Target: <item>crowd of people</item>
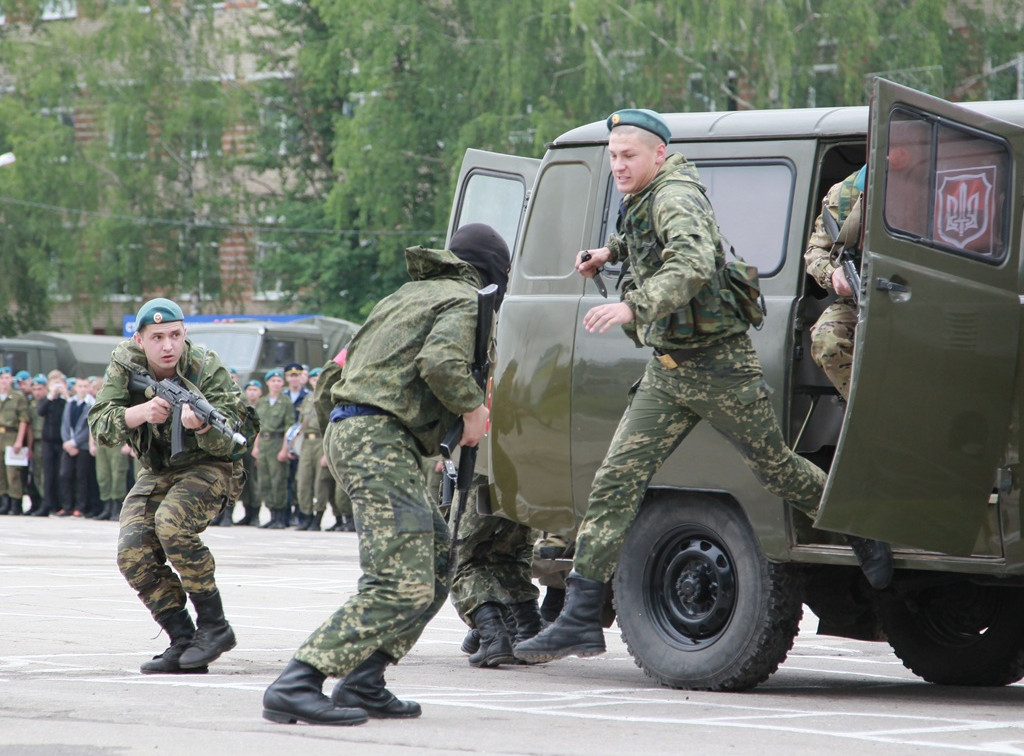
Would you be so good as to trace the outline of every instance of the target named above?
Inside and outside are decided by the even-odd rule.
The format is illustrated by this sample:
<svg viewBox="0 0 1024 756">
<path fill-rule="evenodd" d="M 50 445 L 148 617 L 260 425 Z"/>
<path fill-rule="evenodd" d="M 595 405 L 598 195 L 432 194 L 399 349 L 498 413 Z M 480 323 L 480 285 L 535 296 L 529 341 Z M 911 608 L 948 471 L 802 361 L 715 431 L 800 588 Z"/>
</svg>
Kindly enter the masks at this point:
<svg viewBox="0 0 1024 756">
<path fill-rule="evenodd" d="M 113 447 L 97 443 L 89 429 L 87 417 L 103 384 L 103 376 L 67 376 L 59 370 L 34 375 L 2 365 L 0 372 L 0 457 L 0 515 L 52 516 L 117 521 L 123 501 L 139 471 L 139 462 L 129 444 Z M 233 507 L 226 507 L 211 524 L 219 526 L 246 525 L 275 529 L 354 531 L 351 505 L 343 490 L 338 489 L 327 467 L 322 448 L 322 435 L 311 397 L 322 368 L 291 363 L 248 381 L 242 390 L 246 403 L 255 408 L 264 430 L 251 441 L 242 462 L 247 476 L 237 503 L 244 513 L 236 520 Z M 334 516 L 329 528 L 321 523 L 328 507 Z M 228 369 L 237 382 L 238 371 Z"/>
</svg>

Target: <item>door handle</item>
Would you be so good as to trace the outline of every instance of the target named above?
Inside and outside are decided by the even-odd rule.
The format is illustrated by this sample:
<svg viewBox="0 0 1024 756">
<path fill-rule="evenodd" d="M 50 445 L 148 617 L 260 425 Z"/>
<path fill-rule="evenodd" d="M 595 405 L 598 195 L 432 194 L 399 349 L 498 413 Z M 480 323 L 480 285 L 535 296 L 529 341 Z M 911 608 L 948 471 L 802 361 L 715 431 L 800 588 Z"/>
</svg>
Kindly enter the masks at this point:
<svg viewBox="0 0 1024 756">
<path fill-rule="evenodd" d="M 876 279 L 875 286 L 876 290 L 894 293 L 909 293 L 909 288 L 902 284 L 896 283 L 885 278 L 880 277 Z"/>
</svg>

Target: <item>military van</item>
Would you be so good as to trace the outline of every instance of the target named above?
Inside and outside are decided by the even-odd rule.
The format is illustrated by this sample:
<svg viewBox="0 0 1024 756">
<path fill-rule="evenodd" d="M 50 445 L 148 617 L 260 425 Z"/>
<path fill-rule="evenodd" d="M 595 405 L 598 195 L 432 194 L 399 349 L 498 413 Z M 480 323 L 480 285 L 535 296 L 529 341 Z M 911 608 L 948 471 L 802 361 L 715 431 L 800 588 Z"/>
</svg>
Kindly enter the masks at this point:
<svg viewBox="0 0 1024 756">
<path fill-rule="evenodd" d="M 186 325 L 188 337 L 193 343 L 215 350 L 225 364 L 235 369 L 242 385 L 252 377 L 262 382 L 266 372 L 292 362 L 313 366 L 322 366 L 327 360 L 328 344 L 321 328 L 311 324 L 288 322 L 240 320 L 232 322 L 196 323 Z"/>
<path fill-rule="evenodd" d="M 1024 549 L 1020 465 L 1022 205 L 1024 201 L 1024 102 L 949 103 L 879 79 L 870 107 L 664 115 L 673 132 L 669 150 L 683 152 L 699 169 L 724 235 L 742 258 L 758 267 L 768 312 L 762 329 L 751 332 L 789 444 L 830 473 L 818 528 L 762 488 L 725 439 L 701 423 L 655 476 L 624 545 L 612 584 L 617 622 L 635 663 L 660 684 L 681 688 L 742 691 L 767 679 L 788 655 L 805 603 L 819 619 L 819 633 L 888 642 L 906 666 L 928 682 L 961 685 L 1006 685 L 1024 677 Z M 491 481 L 488 511 L 537 528 L 573 536 L 585 512 L 590 485 L 626 403 L 627 391 L 651 356 L 620 333 L 590 334 L 581 325 L 586 310 L 605 301 L 596 286 L 573 270 L 577 251 L 602 246 L 614 226 L 619 198 L 610 171 L 604 121 L 575 128 L 553 140 L 541 161 L 470 150 L 464 158 L 448 233 L 471 220 L 490 223 L 503 233 L 514 253 L 509 286 L 497 320 L 490 430 L 479 455 Z M 860 309 L 850 401 L 843 402 L 810 357 L 809 328 L 831 300 L 804 272 L 803 252 L 827 189 L 868 162 Z M 897 570 L 891 587 L 878 593 L 869 588 L 839 532 L 892 542 Z M 618 297 L 619 267 L 607 266 L 602 275 L 609 297 Z"/>
<path fill-rule="evenodd" d="M 0 338 L 0 366 L 10 367 L 13 373 L 25 370 L 34 375 L 41 373 L 45 374 L 58 367 L 57 352 L 53 344 L 39 339 L 19 337 L 20 338 Z"/>
<path fill-rule="evenodd" d="M 33 339 L 50 344 L 56 353 L 57 367 L 69 377 L 102 376 L 110 362 L 111 355 L 115 347 L 122 341 L 122 337 L 109 335 L 67 333 L 54 331 L 34 331 L 23 335 L 29 339 Z"/>
</svg>

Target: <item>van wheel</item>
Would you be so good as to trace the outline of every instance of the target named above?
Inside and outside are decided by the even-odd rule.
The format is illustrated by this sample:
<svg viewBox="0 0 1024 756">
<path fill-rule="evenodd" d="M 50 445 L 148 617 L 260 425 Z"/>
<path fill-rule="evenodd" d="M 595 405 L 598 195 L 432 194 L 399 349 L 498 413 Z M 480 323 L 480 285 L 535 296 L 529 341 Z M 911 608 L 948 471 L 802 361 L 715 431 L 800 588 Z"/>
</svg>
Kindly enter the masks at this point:
<svg viewBox="0 0 1024 756">
<path fill-rule="evenodd" d="M 927 588 L 915 593 L 905 600 L 884 601 L 881 607 L 882 623 L 893 650 L 907 668 L 926 681 L 937 684 L 971 686 L 1003 686 L 1024 678 L 1024 589 L 975 584 L 964 582 Z"/>
<path fill-rule="evenodd" d="M 802 611 L 795 575 L 785 566 L 767 562 L 747 520 L 737 505 L 709 498 L 678 500 L 657 497 L 644 504 L 626 538 L 613 583 L 618 622 L 624 640 L 637 665 L 661 684 L 676 688 L 731 691 L 748 689 L 766 680 L 785 659 L 797 633 Z"/>
</svg>

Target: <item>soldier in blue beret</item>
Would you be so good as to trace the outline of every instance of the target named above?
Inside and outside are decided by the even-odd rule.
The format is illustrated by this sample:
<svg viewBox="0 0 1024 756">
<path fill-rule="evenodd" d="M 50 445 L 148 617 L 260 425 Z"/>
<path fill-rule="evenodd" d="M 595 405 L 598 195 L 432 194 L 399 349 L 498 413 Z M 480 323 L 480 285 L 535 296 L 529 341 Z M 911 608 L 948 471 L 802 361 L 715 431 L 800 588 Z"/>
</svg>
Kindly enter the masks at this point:
<svg viewBox="0 0 1024 756">
<path fill-rule="evenodd" d="M 99 444 L 116 447 L 129 443 L 142 466 L 134 487 L 125 497 L 121 511 L 117 561 L 121 572 L 171 640 L 170 648 L 141 666 L 142 673 L 206 673 L 208 664 L 236 645 L 235 634 L 227 621 L 214 574 L 214 558 L 200 536 L 214 518 L 236 502 L 243 480 L 239 449 L 232 439 L 216 432 L 187 405 L 180 410 L 180 425 L 184 432 L 183 451 L 171 456 L 172 405 L 157 395 L 150 398 L 130 388 L 132 373 L 143 374 L 157 381 L 170 380 L 199 393 L 250 440 L 258 427 L 246 411 L 237 385 L 216 352 L 194 345 L 187 339 L 182 309 L 172 300 L 157 298 L 144 303 L 137 313 L 134 335 L 114 348 L 103 385 L 88 418 L 91 431 Z M 190 599 L 197 617 L 194 624 L 185 599 Z"/>
<path fill-rule="evenodd" d="M 624 288 L 621 301 L 595 306 L 584 315 L 583 326 L 593 334 L 620 325 L 636 344 L 653 352 L 592 484 L 586 514 L 577 533 L 573 571 L 565 578 L 567 594 L 561 615 L 541 633 L 515 646 L 515 656 L 529 662 L 549 662 L 569 655 L 594 656 L 606 651 L 601 619 L 606 585 L 613 575 L 626 534 L 637 515 L 648 483 L 668 456 L 703 419 L 732 443 L 764 488 L 814 519 L 827 477 L 823 470 L 788 448 L 769 398 L 761 366 L 748 334 L 750 324 L 732 296 L 724 296 L 725 249 L 712 208 L 696 168 L 680 153 L 667 154 L 670 132 L 663 118 L 651 110 L 618 110 L 607 119 L 611 175 L 623 197 L 615 230 L 602 248 L 578 252 L 575 267 L 585 278 L 592 278 L 605 263 L 628 263 L 634 278 Z M 850 541 L 871 586 L 883 589 L 892 577 L 892 554 L 887 544 L 859 539 Z M 652 432 L 651 417 L 661 418 L 661 432 Z"/>
<path fill-rule="evenodd" d="M 20 453 L 31 438 L 30 427 L 31 419 L 28 400 L 20 390 L 16 391 L 13 386 L 14 378 L 10 367 L 5 366 L 0 369 L 0 514 L 4 515 L 8 514 L 21 515 L 23 511 L 23 489 L 22 466 L 6 465 L 4 457 L 4 449 L 10 445 L 16 453 Z"/>
<path fill-rule="evenodd" d="M 274 368 L 266 372 L 264 376 L 264 382 L 269 383 L 270 379 L 275 377 L 279 378 L 284 379 L 284 373 L 282 369 L 278 368 Z"/>
</svg>

